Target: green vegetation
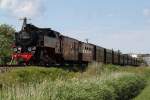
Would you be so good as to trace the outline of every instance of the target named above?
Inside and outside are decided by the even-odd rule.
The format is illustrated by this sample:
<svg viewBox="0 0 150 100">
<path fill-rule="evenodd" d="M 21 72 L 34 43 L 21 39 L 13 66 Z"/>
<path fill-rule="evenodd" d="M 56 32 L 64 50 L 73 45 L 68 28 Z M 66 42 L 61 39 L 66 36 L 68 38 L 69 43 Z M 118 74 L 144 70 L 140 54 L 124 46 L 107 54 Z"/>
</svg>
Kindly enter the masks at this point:
<svg viewBox="0 0 150 100">
<path fill-rule="evenodd" d="M 147 87 L 143 90 L 141 94 L 134 99 L 135 100 L 150 100 L 150 82 Z"/>
<path fill-rule="evenodd" d="M 12 26 L 4 24 L 1 24 L 0 27 L 0 64 L 4 64 L 8 62 L 9 58 L 8 57 L 12 54 L 12 50 L 11 52 L 12 48 L 11 50 L 13 39 L 13 35 L 14 37 L 15 30 Z"/>
<path fill-rule="evenodd" d="M 54 68 L 49 68 L 35 67 L 32 67 L 28 68 L 20 68 L 13 70 L 12 70 L 9 72 L 4 73 L 0 75 L 0 83 L 3 84 L 7 84 L 9 85 L 13 83 L 15 84 L 18 83 L 20 84 L 21 83 L 25 84 L 23 83 L 35 83 L 39 82 L 38 83 L 43 81 L 45 80 L 49 80 L 53 81 L 58 79 L 61 80 L 61 79 L 66 80 L 74 77 L 75 75 L 75 73 L 66 71 L 62 69 Z"/>
<path fill-rule="evenodd" d="M 147 86 L 145 88 L 141 93 L 141 94 L 137 96 L 134 100 L 150 100 L 150 77 L 147 77 L 148 83 L 147 81 Z"/>
<path fill-rule="evenodd" d="M 5 99 L 9 100 L 8 97 L 14 100 L 26 100 L 28 97 L 28 100 L 50 100 L 48 99 L 57 100 L 113 100 L 118 99 L 127 100 L 132 97 L 133 97 L 139 93 L 144 86 L 144 82 L 143 81 L 140 77 L 133 74 L 123 73 L 124 74 L 119 73 L 115 75 L 117 76 L 115 77 L 113 77 L 113 75 L 106 79 L 107 78 L 98 79 L 94 78 L 94 79 L 89 78 L 89 79 L 80 80 L 76 79 L 64 81 L 60 80 L 54 81 L 49 81 L 47 80 L 42 83 L 34 84 L 25 84 L 21 86 L 20 85 L 14 86 L 13 85 L 14 88 L 3 87 L 2 89 L 3 91 L 1 96 Z M 124 95 L 123 96 L 123 97 L 120 96 Z M 132 84 L 130 85 L 127 84 Z"/>
<path fill-rule="evenodd" d="M 82 73 L 76 72 L 69 72 L 65 70 L 56 68 L 41 68 L 37 67 L 27 68 L 20 68 L 9 71 L 0 75 L 0 99 L 5 100 L 128 100 L 137 96 L 146 85 L 146 79 L 149 75 L 150 69 L 145 67 L 141 67 L 137 68 L 133 67 L 121 67 L 112 65 L 108 65 L 96 64 L 97 63 L 90 65 L 86 71 Z"/>
</svg>

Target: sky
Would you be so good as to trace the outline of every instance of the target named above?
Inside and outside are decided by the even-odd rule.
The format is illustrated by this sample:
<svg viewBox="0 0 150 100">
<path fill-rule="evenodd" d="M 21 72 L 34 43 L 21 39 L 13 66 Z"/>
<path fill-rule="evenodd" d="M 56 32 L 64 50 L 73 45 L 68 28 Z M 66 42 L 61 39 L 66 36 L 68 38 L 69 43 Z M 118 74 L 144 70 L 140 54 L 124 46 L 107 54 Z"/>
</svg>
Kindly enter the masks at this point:
<svg viewBox="0 0 150 100">
<path fill-rule="evenodd" d="M 89 42 L 103 47 L 116 50 L 120 50 L 124 53 L 150 53 L 150 48 L 149 44 L 150 40 L 150 0 L 0 0 L 0 24 L 6 23 L 11 25 L 18 31 L 21 29 L 22 21 L 18 19 L 25 17 L 25 16 L 31 19 L 28 22 L 40 27 L 44 27 L 51 28 L 63 34 L 85 42 L 85 39 L 89 38 Z"/>
</svg>

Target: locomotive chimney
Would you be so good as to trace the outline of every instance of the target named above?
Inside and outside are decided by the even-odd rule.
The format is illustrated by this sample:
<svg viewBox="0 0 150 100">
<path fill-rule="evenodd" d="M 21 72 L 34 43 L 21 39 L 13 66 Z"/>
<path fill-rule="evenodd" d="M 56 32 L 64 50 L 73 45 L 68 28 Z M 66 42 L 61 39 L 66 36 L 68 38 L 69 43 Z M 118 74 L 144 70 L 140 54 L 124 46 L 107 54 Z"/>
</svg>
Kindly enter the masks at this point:
<svg viewBox="0 0 150 100">
<path fill-rule="evenodd" d="M 31 20 L 26 18 L 28 17 L 24 17 L 24 18 L 19 19 L 22 20 L 23 20 L 22 30 L 24 30 L 24 28 L 25 28 L 27 24 L 27 20 Z"/>
<path fill-rule="evenodd" d="M 23 31 L 26 26 L 27 22 L 27 17 L 25 17 L 19 20 L 23 20 L 23 23 L 21 31 L 22 29 Z"/>
<path fill-rule="evenodd" d="M 89 39 L 87 38 L 85 40 L 87 44 L 89 41 Z"/>
</svg>

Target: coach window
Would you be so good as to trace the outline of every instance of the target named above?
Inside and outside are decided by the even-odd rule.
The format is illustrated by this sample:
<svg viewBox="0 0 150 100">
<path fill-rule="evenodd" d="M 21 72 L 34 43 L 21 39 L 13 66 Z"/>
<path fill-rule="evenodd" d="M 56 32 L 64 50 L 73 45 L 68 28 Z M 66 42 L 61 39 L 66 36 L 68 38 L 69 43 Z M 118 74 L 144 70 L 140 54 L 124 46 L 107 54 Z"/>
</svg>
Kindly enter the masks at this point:
<svg viewBox="0 0 150 100">
<path fill-rule="evenodd" d="M 74 41 L 74 49 L 76 49 L 76 43 Z"/>
<path fill-rule="evenodd" d="M 73 46 L 74 47 L 72 43 L 71 45 L 71 50 L 73 50 Z"/>
<path fill-rule="evenodd" d="M 89 52 L 91 53 L 91 48 L 89 48 Z"/>
<path fill-rule="evenodd" d="M 70 48 L 72 51 L 72 44 L 70 44 Z"/>
<path fill-rule="evenodd" d="M 89 53 L 91 53 L 91 48 L 89 48 Z"/>
<path fill-rule="evenodd" d="M 88 52 L 88 46 L 87 48 L 87 54 Z"/>
<path fill-rule="evenodd" d="M 84 53 L 86 53 L 86 45 L 84 48 Z"/>
<path fill-rule="evenodd" d="M 89 47 L 85 48 L 87 49 L 87 54 L 89 51 Z"/>
<path fill-rule="evenodd" d="M 81 46 L 79 46 L 79 51 L 81 54 L 82 51 Z"/>
</svg>

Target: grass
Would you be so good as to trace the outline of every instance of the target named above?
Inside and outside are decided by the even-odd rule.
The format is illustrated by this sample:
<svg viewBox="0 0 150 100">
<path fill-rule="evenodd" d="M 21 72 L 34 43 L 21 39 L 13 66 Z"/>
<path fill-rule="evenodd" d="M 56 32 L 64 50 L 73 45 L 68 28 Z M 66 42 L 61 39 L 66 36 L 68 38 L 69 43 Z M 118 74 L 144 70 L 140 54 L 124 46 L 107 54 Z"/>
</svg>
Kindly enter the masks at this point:
<svg viewBox="0 0 150 100">
<path fill-rule="evenodd" d="M 12 86 L 11 88 L 9 87 L 3 86 L 1 90 L 2 90 L 1 97 L 5 100 L 5 99 L 10 100 L 56 100 L 114 100 L 122 98 L 122 100 L 125 100 L 133 97 L 138 94 L 145 85 L 145 83 L 141 77 L 131 73 L 113 73 L 108 77 L 96 78 L 90 78 L 84 79 L 78 80 L 80 79 L 74 79 L 65 81 L 61 80 L 52 81 L 46 80 L 39 84 L 32 83 L 28 84 Z"/>
<path fill-rule="evenodd" d="M 150 91 L 150 85 L 148 85 L 142 92 L 139 96 L 134 99 L 135 100 L 150 100 L 150 93 L 149 95 Z"/>
<path fill-rule="evenodd" d="M 145 88 L 141 93 L 141 94 L 137 96 L 134 100 L 150 100 L 150 78 L 148 78 L 148 82 L 146 87 Z"/>
<path fill-rule="evenodd" d="M 146 80 L 147 78 L 150 74 L 150 69 L 145 67 L 136 68 L 134 67 L 123 67 L 112 65 L 104 65 L 95 63 L 91 65 L 90 65 L 86 71 L 82 73 L 76 72 L 69 72 L 65 70 L 56 68 L 42 68 L 36 67 L 21 69 L 16 69 L 9 72 L 4 73 L 0 75 L 0 100 L 128 100 L 138 95 L 146 85 Z"/>
<path fill-rule="evenodd" d="M 61 79 L 65 80 L 75 77 L 75 73 L 63 70 L 64 69 L 52 68 L 47 68 L 35 67 L 31 67 L 29 68 L 18 68 L 14 70 L 8 71 L 10 72 L 2 73 L 0 76 L 0 83 L 3 84 L 10 84 L 14 83 L 12 84 L 20 83 L 18 84 L 23 83 L 30 83 L 28 82 L 33 83 L 42 82 L 44 80 L 49 80 L 53 81 L 58 79 L 62 80 Z"/>
</svg>

